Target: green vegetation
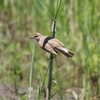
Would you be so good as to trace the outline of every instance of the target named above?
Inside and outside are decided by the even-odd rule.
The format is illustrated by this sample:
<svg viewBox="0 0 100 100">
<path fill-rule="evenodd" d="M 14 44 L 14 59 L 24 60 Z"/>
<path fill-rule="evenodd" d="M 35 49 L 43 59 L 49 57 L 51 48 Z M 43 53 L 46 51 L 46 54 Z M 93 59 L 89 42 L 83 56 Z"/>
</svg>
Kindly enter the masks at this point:
<svg viewBox="0 0 100 100">
<path fill-rule="evenodd" d="M 77 100 L 93 100 L 100 97 L 100 1 L 98 0 L 83 0 L 85 1 L 79 0 L 39 0 L 1 0 L 0 3 L 0 94 L 0 99 L 5 99 L 9 98 L 8 100 L 16 99 L 20 98 L 23 100 L 34 98 L 39 99 L 47 97 L 47 93 L 48 81 L 48 76 L 50 61 L 50 54 L 40 49 L 34 40 L 30 40 L 29 37 L 38 31 L 44 35 L 51 36 L 55 37 L 64 43 L 67 48 L 74 52 L 75 56 L 71 59 L 66 58 L 66 57 L 59 53 L 53 60 L 52 67 L 52 79 L 50 93 L 50 98 L 59 98 L 62 100 L 66 100 L 67 97 L 70 100 L 71 96 Z M 52 23 L 56 18 L 56 33 L 52 36 Z M 1 96 L 3 89 L 7 88 L 5 92 Z M 60 9 L 59 7 L 60 4 Z"/>
</svg>

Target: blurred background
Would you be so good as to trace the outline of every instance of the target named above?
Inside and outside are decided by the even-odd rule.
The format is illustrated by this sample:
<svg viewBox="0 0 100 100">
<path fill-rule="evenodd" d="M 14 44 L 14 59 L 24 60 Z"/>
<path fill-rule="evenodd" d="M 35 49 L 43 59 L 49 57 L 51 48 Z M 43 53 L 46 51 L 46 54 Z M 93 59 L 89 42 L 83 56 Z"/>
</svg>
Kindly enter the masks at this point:
<svg viewBox="0 0 100 100">
<path fill-rule="evenodd" d="M 28 90 L 29 84 L 30 66 L 31 68 L 33 50 L 34 52 L 34 61 L 33 84 L 33 93 L 36 94 L 37 88 L 42 81 L 45 75 L 46 70 L 49 62 L 49 56 L 50 54 L 40 49 L 37 44 L 34 40 L 30 40 L 29 37 L 38 31 L 44 35 L 51 36 L 52 34 L 51 28 L 55 11 L 56 5 L 56 0 L 42 0 L 42 5 L 39 1 L 41 0 L 0 0 L 0 98 L 5 98 L 8 96 L 10 99 L 12 94 L 15 95 L 16 91 L 20 90 L 21 94 L 26 93 Z M 77 94 L 77 96 L 84 98 L 84 100 L 88 100 L 96 98 L 99 98 L 100 94 L 100 1 L 98 0 L 62 0 L 56 23 L 56 32 L 55 37 L 64 43 L 66 47 L 70 50 L 74 52 L 75 56 L 71 59 L 66 58 L 66 57 L 59 53 L 58 54 L 53 61 L 53 77 L 56 81 L 58 85 L 54 85 L 52 91 L 56 91 L 59 86 L 62 90 L 58 93 L 58 97 L 63 98 L 63 95 L 70 95 L 74 94 L 74 98 Z M 83 100 L 82 98 L 78 100 Z"/>
</svg>

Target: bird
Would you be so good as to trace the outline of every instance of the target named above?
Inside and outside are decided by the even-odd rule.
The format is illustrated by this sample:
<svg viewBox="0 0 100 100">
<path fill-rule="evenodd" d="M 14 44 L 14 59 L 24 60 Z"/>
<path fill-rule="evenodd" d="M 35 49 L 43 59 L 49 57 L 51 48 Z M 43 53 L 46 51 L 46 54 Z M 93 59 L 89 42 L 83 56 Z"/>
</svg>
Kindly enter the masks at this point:
<svg viewBox="0 0 100 100">
<path fill-rule="evenodd" d="M 32 36 L 30 36 L 30 39 L 35 39 L 40 47 L 44 50 L 56 56 L 58 54 L 58 50 L 60 52 L 64 55 L 69 58 L 72 58 L 74 55 L 74 53 L 66 48 L 65 48 L 63 43 L 57 39 L 52 37 L 42 35 L 41 33 L 37 32 Z"/>
</svg>

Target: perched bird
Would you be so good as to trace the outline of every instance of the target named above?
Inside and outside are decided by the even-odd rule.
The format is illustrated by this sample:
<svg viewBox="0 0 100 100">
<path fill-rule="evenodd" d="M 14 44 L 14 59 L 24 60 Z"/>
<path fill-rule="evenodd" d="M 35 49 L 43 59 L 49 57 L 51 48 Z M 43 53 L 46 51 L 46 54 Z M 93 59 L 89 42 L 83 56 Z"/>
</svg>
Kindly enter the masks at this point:
<svg viewBox="0 0 100 100">
<path fill-rule="evenodd" d="M 58 51 L 65 55 L 67 57 L 71 58 L 75 55 L 73 53 L 66 48 L 64 48 L 64 44 L 58 40 L 58 39 L 46 36 L 44 36 L 41 34 L 37 32 L 38 33 L 36 33 L 32 36 L 29 38 L 34 39 L 38 42 L 38 43 L 41 48 L 46 51 L 53 54 L 53 55 L 57 55 Z"/>
</svg>

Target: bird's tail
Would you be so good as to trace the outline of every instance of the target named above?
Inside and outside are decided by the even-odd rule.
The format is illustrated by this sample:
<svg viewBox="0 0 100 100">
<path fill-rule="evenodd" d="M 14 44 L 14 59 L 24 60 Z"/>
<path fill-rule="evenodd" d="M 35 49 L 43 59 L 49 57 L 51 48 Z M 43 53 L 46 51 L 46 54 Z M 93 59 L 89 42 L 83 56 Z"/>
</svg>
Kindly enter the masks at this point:
<svg viewBox="0 0 100 100">
<path fill-rule="evenodd" d="M 62 47 L 56 49 L 59 51 L 67 57 L 72 58 L 74 55 L 74 53 L 73 53 L 67 49 Z"/>
</svg>

